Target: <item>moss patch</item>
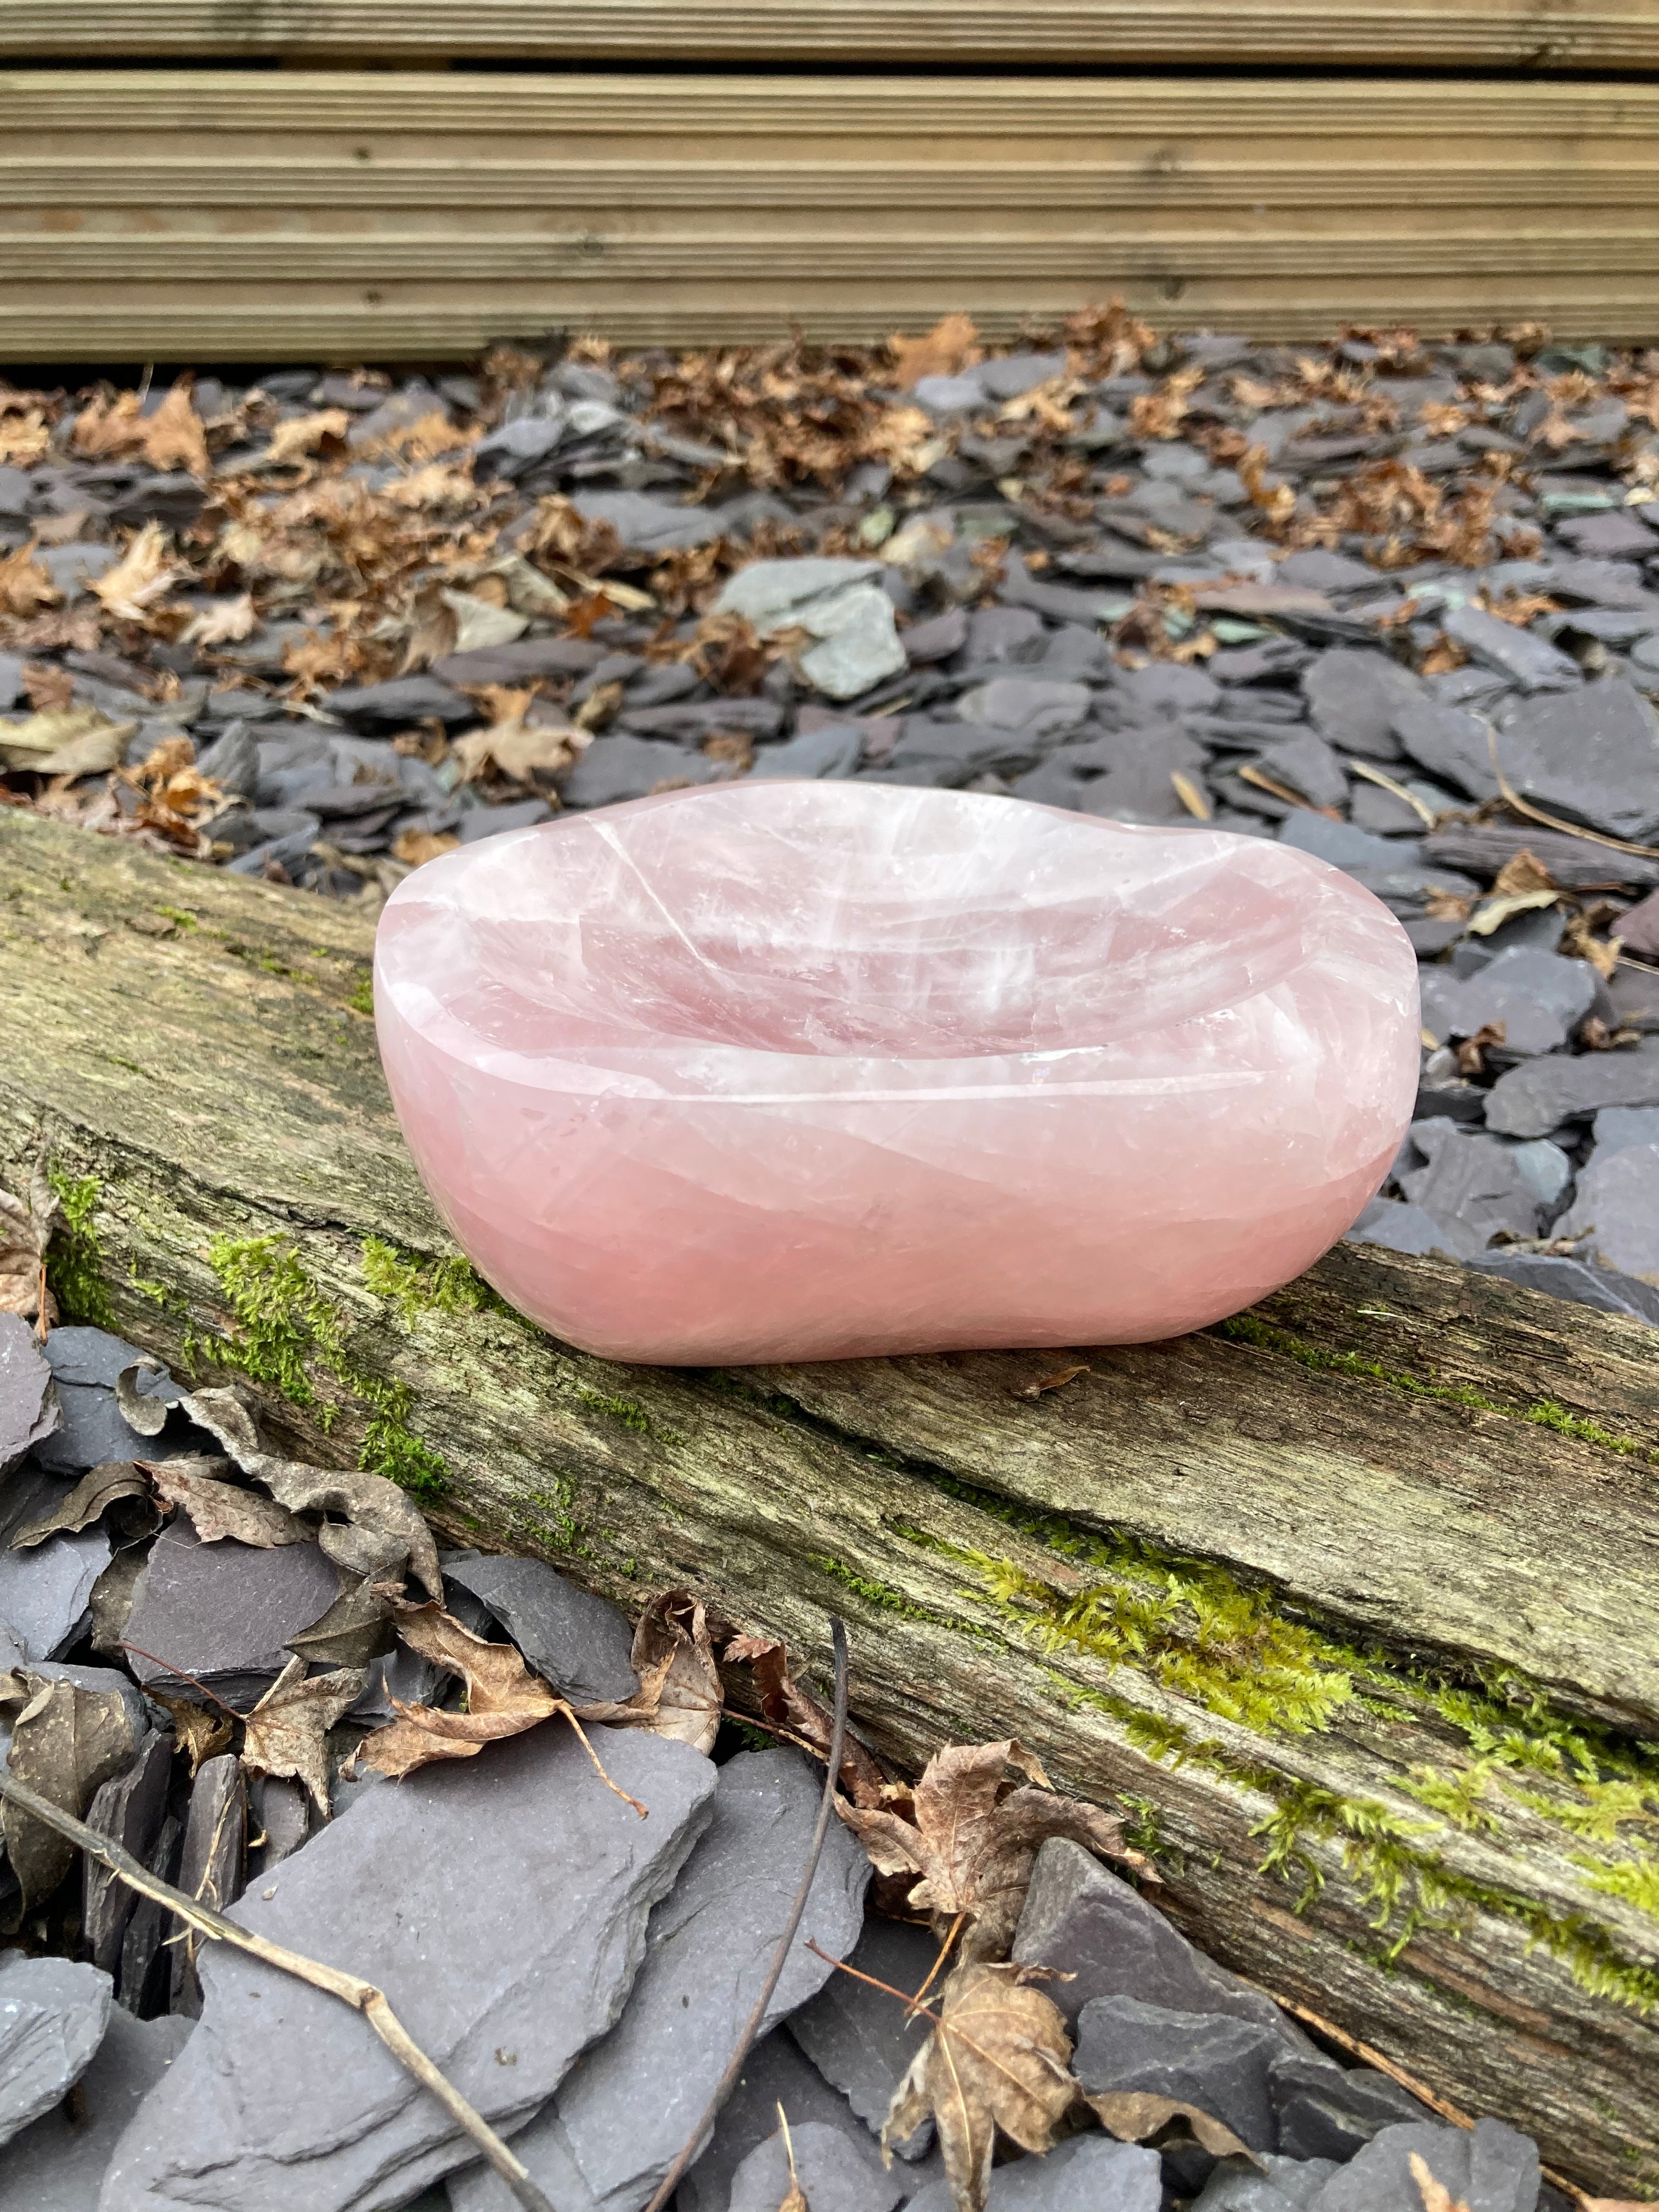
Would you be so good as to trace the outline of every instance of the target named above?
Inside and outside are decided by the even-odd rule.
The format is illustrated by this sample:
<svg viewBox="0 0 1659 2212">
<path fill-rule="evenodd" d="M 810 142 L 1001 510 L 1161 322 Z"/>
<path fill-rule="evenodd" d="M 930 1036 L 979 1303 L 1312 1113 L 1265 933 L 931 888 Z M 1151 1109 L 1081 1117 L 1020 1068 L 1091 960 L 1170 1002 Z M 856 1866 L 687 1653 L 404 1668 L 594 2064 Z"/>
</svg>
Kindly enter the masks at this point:
<svg viewBox="0 0 1659 2212">
<path fill-rule="evenodd" d="M 104 1279 L 104 1259 L 94 1218 L 102 1186 L 95 1175 L 76 1178 L 56 1168 L 48 1170 L 48 1181 L 60 1204 L 63 1222 L 46 1255 L 47 1281 L 64 1319 L 112 1330 L 115 1320 Z"/>
</svg>

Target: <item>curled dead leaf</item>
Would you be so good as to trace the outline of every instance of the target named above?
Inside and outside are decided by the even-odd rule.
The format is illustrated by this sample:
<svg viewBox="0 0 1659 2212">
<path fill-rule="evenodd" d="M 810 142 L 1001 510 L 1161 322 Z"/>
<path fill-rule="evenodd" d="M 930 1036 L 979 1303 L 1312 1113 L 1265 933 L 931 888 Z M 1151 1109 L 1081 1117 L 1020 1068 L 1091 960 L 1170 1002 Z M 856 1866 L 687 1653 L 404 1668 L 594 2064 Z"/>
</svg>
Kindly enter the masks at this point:
<svg viewBox="0 0 1659 2212">
<path fill-rule="evenodd" d="M 278 423 L 258 464 L 262 467 L 288 466 L 319 452 L 343 449 L 351 420 L 345 410 L 336 408 L 323 410 Z"/>
<path fill-rule="evenodd" d="M 192 619 L 182 634 L 180 642 L 209 647 L 246 639 L 260 624 L 250 591 L 237 595 L 210 601 Z"/>
<path fill-rule="evenodd" d="M 935 2029 L 919 2051 L 893 2098 L 881 2134 L 884 2159 L 930 2117 L 934 2120 L 957 2212 L 983 2212 L 999 2130 L 1029 2152 L 1045 2153 L 1079 2092 L 1067 2067 L 1073 2047 L 1059 2008 L 1015 1966 L 975 1963 L 956 1967 L 943 1986 Z"/>
<path fill-rule="evenodd" d="M 914 337 L 895 333 L 887 343 L 895 364 L 893 382 L 902 391 L 910 391 L 925 377 L 953 374 L 977 364 L 984 358 L 976 326 L 969 314 L 959 312 L 945 315 L 930 331 Z"/>
<path fill-rule="evenodd" d="M 62 596 L 44 565 L 34 559 L 33 545 L 26 545 L 0 556 L 0 612 L 26 622 L 46 607 L 59 605 Z"/>
<path fill-rule="evenodd" d="M 247 1772 L 298 1779 L 325 1817 L 330 1811 L 326 1735 L 362 1693 L 367 1680 L 366 1668 L 346 1668 L 308 1677 L 307 1659 L 295 1656 L 246 1718 L 242 1761 Z"/>
<path fill-rule="evenodd" d="M 1124 1846 L 1120 1823 L 1097 1808 L 1054 1791 L 1038 1761 L 1015 1741 L 973 1747 L 948 1747 L 933 1756 L 914 1790 L 890 1790 L 884 1805 L 867 1808 L 837 1801 L 837 1810 L 884 1875 L 913 1872 L 920 1877 L 908 1893 L 910 1909 L 930 1915 L 935 1933 L 944 1939 L 959 1918 L 969 1924 L 963 1939 L 963 1955 L 970 1960 L 1006 1954 L 1021 1911 L 1036 1853 L 1044 1841 L 1059 1835 L 1151 1874 L 1142 1856 Z M 1010 1768 L 1029 1778 L 1018 1787 L 1009 1780 Z"/>
<path fill-rule="evenodd" d="M 184 1510 L 202 1544 L 211 1544 L 228 1538 L 257 1548 L 275 1548 L 308 1540 L 311 1533 L 286 1508 L 255 1492 L 222 1479 L 228 1461 L 191 1454 L 159 1462 L 140 1462 L 158 1500 L 167 1507 Z"/>
<path fill-rule="evenodd" d="M 740 1634 L 726 1641 L 721 1656 L 726 1665 L 750 1668 L 765 1718 L 827 1759 L 832 1738 L 832 1712 L 808 1689 L 795 1681 L 788 1672 L 785 1646 L 771 1639 Z M 849 1731 L 846 1732 L 840 1780 L 856 1806 L 876 1806 L 882 1802 L 888 1778 L 873 1756 Z"/>
<path fill-rule="evenodd" d="M 41 1162 L 33 1170 L 26 1198 L 21 1200 L 0 1188 L 0 1310 L 40 1321 L 42 1335 L 58 1319 L 57 1304 L 46 1279 L 46 1255 L 52 1239 L 63 1221 L 61 1206 Z"/>
<path fill-rule="evenodd" d="M 1259 2166 L 1261 2162 L 1231 2129 L 1200 2108 L 1148 2092 L 1109 2092 L 1085 2095 L 1085 2100 L 1108 2132 L 1122 2141 L 1142 2142 L 1154 2137 L 1176 2120 L 1182 2122 L 1195 2141 L 1215 2156 L 1243 2155 Z"/>
<path fill-rule="evenodd" d="M 641 1681 L 641 1689 L 629 1701 L 586 1705 L 576 1710 L 579 1719 L 637 1728 L 686 1742 L 706 1754 L 713 1748 L 723 1710 L 723 1698 L 705 1606 L 686 1591 L 669 1591 L 651 1599 L 641 1618 L 632 1644 L 631 1662 Z"/>
<path fill-rule="evenodd" d="M 143 624 L 189 571 L 170 557 L 167 533 L 158 521 L 148 521 L 131 539 L 122 561 L 102 575 L 90 579 L 88 586 L 111 616 Z"/>
<path fill-rule="evenodd" d="M 189 1758 L 191 1778 L 207 1759 L 218 1756 L 230 1747 L 234 1735 L 234 1716 L 228 1711 L 209 1708 L 154 1686 L 145 1694 L 167 1711 L 172 1720 L 174 1741 L 178 1751 Z"/>
<path fill-rule="evenodd" d="M 11 1550 L 31 1549 L 55 1533 L 76 1533 L 100 1517 L 106 1508 L 119 1499 L 146 1496 L 149 1489 L 142 1469 L 134 1462 L 107 1462 L 95 1467 L 85 1474 L 51 1514 L 21 1527 L 11 1539 Z"/>
</svg>

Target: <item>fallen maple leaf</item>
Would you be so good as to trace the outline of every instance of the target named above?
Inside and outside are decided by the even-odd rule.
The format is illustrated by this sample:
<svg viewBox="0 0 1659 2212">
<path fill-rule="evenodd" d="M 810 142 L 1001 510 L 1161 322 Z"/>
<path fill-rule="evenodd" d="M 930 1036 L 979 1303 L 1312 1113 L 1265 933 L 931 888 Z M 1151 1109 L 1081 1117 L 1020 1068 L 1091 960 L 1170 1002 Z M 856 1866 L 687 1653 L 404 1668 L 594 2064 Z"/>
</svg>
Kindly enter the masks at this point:
<svg viewBox="0 0 1659 2212">
<path fill-rule="evenodd" d="M 171 1717 L 175 1747 L 190 1759 L 192 1780 L 204 1762 L 229 1748 L 234 1735 L 234 1717 L 228 1711 L 214 1711 L 167 1692 L 164 1687 L 152 1685 L 144 1693 L 151 1702 L 160 1705 Z"/>
<path fill-rule="evenodd" d="M 99 393 L 77 414 L 70 441 L 75 453 L 90 458 L 105 458 L 131 451 L 143 435 L 140 427 L 141 397 L 137 390 L 126 390 L 116 394 Z"/>
<path fill-rule="evenodd" d="M 1182 2120 L 1200 2146 L 1215 2156 L 1242 2155 L 1260 2165 L 1247 2145 L 1231 2129 L 1200 2107 L 1148 2092 L 1107 2092 L 1085 2095 L 1084 2099 L 1109 2133 L 1122 2141 L 1142 2142 L 1158 2135 L 1176 2118 Z"/>
<path fill-rule="evenodd" d="M 110 614 L 118 618 L 143 623 L 148 620 L 150 611 L 188 571 L 169 559 L 167 535 L 158 522 L 151 520 L 131 538 L 123 560 L 100 577 L 90 579 L 89 587 Z"/>
<path fill-rule="evenodd" d="M 100 1784 L 125 1771 L 137 1748 L 132 1719 L 119 1692 L 91 1690 L 63 1679 L 46 1679 L 26 1668 L 0 1675 L 0 1712 L 12 1729 L 6 1762 L 9 1772 L 61 1809 L 82 1818 Z M 28 1907 L 56 1888 L 74 1860 L 74 1845 L 9 1801 L 0 1805 L 0 1827 L 10 1872 L 19 1887 L 0 1912 L 0 1928 L 15 1931 Z"/>
<path fill-rule="evenodd" d="M 1015 1966 L 980 1963 L 958 1966 L 943 1986 L 935 2029 L 915 2057 L 891 2101 L 880 2136 L 884 2158 L 930 2117 L 934 2119 L 957 2212 L 983 2212 L 999 2130 L 1029 2152 L 1045 2153 L 1079 2092 L 1067 2066 L 1072 2047 L 1062 2015 L 1054 2002 Z"/>
<path fill-rule="evenodd" d="M 63 1220 L 61 1205 L 41 1163 L 33 1172 L 26 1200 L 20 1200 L 0 1188 L 0 1310 L 39 1321 L 42 1335 L 58 1321 L 58 1306 L 46 1280 L 46 1259 L 51 1239 Z"/>
<path fill-rule="evenodd" d="M 281 422 L 275 428 L 269 446 L 258 461 L 261 467 L 289 465 L 326 447 L 342 448 L 352 419 L 345 410 L 328 409 Z"/>
<path fill-rule="evenodd" d="M 1048 1838 L 1060 1836 L 1146 1870 L 1144 1857 L 1123 1845 L 1120 1822 L 1097 1808 L 1054 1791 L 1038 1761 L 1014 1741 L 974 1747 L 948 1747 L 933 1756 L 914 1790 L 889 1790 L 884 1807 L 856 1807 L 837 1799 L 837 1810 L 884 1875 L 919 1874 L 907 1899 L 912 1910 L 930 1914 L 935 1934 L 948 1941 L 958 1921 L 969 1923 L 963 1954 L 970 1959 L 1004 1955 L 1012 1942 L 1037 1850 Z M 1026 1776 L 1034 1786 L 1014 1786 L 1006 1778 L 1010 1766 Z"/>
<path fill-rule="evenodd" d="M 296 1655 L 246 1718 L 242 1761 L 246 1772 L 298 1779 L 309 1792 L 321 1814 L 326 1818 L 330 1811 L 326 1735 L 362 1693 L 368 1679 L 366 1668 L 349 1668 L 307 1677 L 307 1660 Z"/>
<path fill-rule="evenodd" d="M 7 407 L 0 401 L 0 464 L 29 468 L 50 452 L 51 432 L 43 411 L 39 408 Z"/>
<path fill-rule="evenodd" d="M 727 1642 L 721 1656 L 728 1665 L 749 1667 L 759 1694 L 763 1713 L 774 1726 L 788 1732 L 826 1759 L 832 1738 L 832 1715 L 817 1698 L 793 1680 L 787 1671 L 786 1647 L 772 1639 L 740 1634 Z M 874 1757 L 849 1729 L 845 1735 L 840 1780 L 856 1806 L 880 1805 L 888 1783 Z"/>
<path fill-rule="evenodd" d="M 200 1542 L 207 1545 L 228 1538 L 256 1548 L 275 1548 L 309 1540 L 310 1532 L 283 1505 L 223 1480 L 215 1471 L 226 1468 L 227 1461 L 189 1454 L 159 1462 L 140 1462 L 159 1502 L 168 1507 L 185 1510 Z"/>
<path fill-rule="evenodd" d="M 140 442 L 145 458 L 158 471 L 180 468 L 204 480 L 211 472 L 204 426 L 193 406 L 191 380 L 183 377 L 175 382 L 159 407 L 143 421 Z"/>
<path fill-rule="evenodd" d="M 0 612 L 27 621 L 45 608 L 59 604 L 62 597 L 45 567 L 34 559 L 32 544 L 0 556 Z"/>
<path fill-rule="evenodd" d="M 192 619 L 182 634 L 180 642 L 209 647 L 247 638 L 260 624 L 250 591 L 239 595 L 210 601 Z"/>
<path fill-rule="evenodd" d="M 894 381 L 901 390 L 910 391 L 924 377 L 956 374 L 979 362 L 983 357 L 975 323 L 965 312 L 947 314 L 928 331 L 915 338 L 895 333 L 887 343 L 895 364 Z"/>
<path fill-rule="evenodd" d="M 636 1628 L 630 1656 L 641 1686 L 635 1698 L 623 1703 L 588 1705 L 578 1709 L 578 1718 L 639 1728 L 689 1743 L 706 1754 L 713 1748 L 723 1710 L 723 1698 L 705 1606 L 685 1591 L 660 1592 L 648 1602 Z"/>
</svg>

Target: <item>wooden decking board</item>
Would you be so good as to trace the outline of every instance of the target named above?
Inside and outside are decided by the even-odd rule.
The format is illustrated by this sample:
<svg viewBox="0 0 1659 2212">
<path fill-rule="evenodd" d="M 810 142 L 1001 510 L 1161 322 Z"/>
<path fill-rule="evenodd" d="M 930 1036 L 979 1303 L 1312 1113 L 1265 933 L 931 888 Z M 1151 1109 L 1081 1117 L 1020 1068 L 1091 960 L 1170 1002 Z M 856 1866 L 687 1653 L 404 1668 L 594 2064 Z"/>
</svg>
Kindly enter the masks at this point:
<svg viewBox="0 0 1659 2212">
<path fill-rule="evenodd" d="M 1524 0 L 1468 0 L 1439 8 L 1425 0 L 1346 8 L 1338 0 L 1282 0 L 1241 7 L 1219 0 L 477 0 L 462 10 L 447 0 L 9 0 L 0 15 L 0 56 L 20 57 L 295 57 L 337 55 L 538 61 L 615 59 L 962 64 L 1222 65 L 1619 70 L 1659 65 L 1659 12 L 1646 0 L 1586 9 Z"/>
<path fill-rule="evenodd" d="M 795 325 L 823 337 L 872 338 L 962 307 L 996 332 L 1118 292 L 1155 323 L 1224 323 L 1268 336 L 1319 336 L 1345 321 L 1414 322 L 1433 330 L 1540 319 L 1577 336 L 1659 338 L 1659 85 L 1456 82 L 734 76 L 37 69 L 0 70 L 0 358 L 463 356 L 498 337 L 591 328 L 624 342 L 701 343 L 779 336 Z"/>
</svg>

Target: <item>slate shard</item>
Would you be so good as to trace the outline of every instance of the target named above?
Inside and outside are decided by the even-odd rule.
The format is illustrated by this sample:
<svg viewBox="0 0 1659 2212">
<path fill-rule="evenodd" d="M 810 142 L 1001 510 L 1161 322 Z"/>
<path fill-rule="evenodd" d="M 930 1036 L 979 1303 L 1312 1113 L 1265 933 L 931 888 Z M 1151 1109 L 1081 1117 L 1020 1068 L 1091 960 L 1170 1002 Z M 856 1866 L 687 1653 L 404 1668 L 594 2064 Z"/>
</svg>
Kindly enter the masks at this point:
<svg viewBox="0 0 1659 2212">
<path fill-rule="evenodd" d="M 907 2024 L 905 2008 L 886 1992 L 846 1975 L 836 1974 L 790 2019 L 787 2030 L 820 2073 L 847 2096 L 854 2110 L 872 2131 L 880 2132 L 890 2100 L 927 2032 L 922 2016 Z M 908 1993 L 921 1989 L 937 1960 L 939 1947 L 927 1929 L 872 1915 L 847 1963 L 858 1972 Z M 934 2133 L 930 2122 L 899 2149 L 904 2157 L 917 2157 L 926 2152 Z"/>
<path fill-rule="evenodd" d="M 579 2059 L 549 2106 L 516 2140 L 517 2152 L 539 2185 L 567 2211 L 638 2212 L 655 2191 L 713 2092 L 761 1988 L 786 1923 L 815 1821 L 822 1788 L 815 1771 L 793 1750 L 740 1753 L 720 1767 L 710 1822 L 672 1893 L 653 1912 L 640 1973 L 617 2027 Z M 810 1939 L 833 1958 L 850 1951 L 860 1931 L 869 1864 L 862 1849 L 839 1823 L 828 1838 L 802 1924 L 763 2024 L 768 2029 L 821 1987 L 834 1969 L 806 1947 Z M 510 2212 L 512 2198 L 499 2179 L 483 2169 L 453 2185 L 457 2212 Z M 641 2082 L 657 2085 L 649 2100 L 641 2099 Z"/>
<path fill-rule="evenodd" d="M 118 2008 L 111 2010 L 102 2042 L 79 2081 L 73 2106 L 61 2101 L 12 2140 L 0 2160 L 0 2212 L 95 2212 L 100 2190 L 113 2146 L 145 2096 L 161 2081 L 186 2041 L 193 2023 L 184 2020 L 161 2019 L 141 2022 Z"/>
<path fill-rule="evenodd" d="M 0 1311 L 0 1475 L 5 1474 L 58 1426 L 61 1416 L 52 1374 L 30 1323 L 18 1314 Z"/>
<path fill-rule="evenodd" d="M 44 1348 L 55 1378 L 62 1411 L 61 1425 L 37 1451 L 38 1464 L 52 1472 L 77 1475 L 101 1464 L 158 1455 L 156 1440 L 131 1428 L 119 1414 L 113 1389 L 118 1375 L 136 1363 L 146 1362 L 137 1382 L 140 1394 L 171 1405 L 184 1393 L 138 1349 L 106 1331 L 88 1327 L 66 1326 L 52 1330 Z"/>
<path fill-rule="evenodd" d="M 1392 1160 L 1414 1097 L 1419 1063 L 1416 960 L 1405 933 L 1365 891 L 1286 845 L 1196 829 L 1169 835 L 979 796 L 825 781 L 719 786 L 497 839 L 432 861 L 398 886 L 383 913 L 376 952 L 379 1042 L 404 1129 L 428 1184 L 464 1249 L 513 1305 L 562 1337 L 615 1358 L 693 1364 L 1169 1338 L 1237 1310 L 1302 1270 L 1349 1225 Z"/>
<path fill-rule="evenodd" d="M 240 1761 L 228 1752 L 204 1761 L 192 1782 L 185 1826 L 178 1887 L 219 1911 L 228 1910 L 241 1893 L 246 1820 L 246 1790 Z M 169 2012 L 192 2019 L 201 2013 L 202 1990 L 195 1964 L 198 1942 L 185 1939 L 172 1947 Z"/>
<path fill-rule="evenodd" d="M 112 1996 L 110 1978 L 94 1968 L 56 1957 L 27 1957 L 20 1950 L 0 1951 L 0 2145 L 9 2142 L 59 2101 L 89 2065 L 104 2035 Z"/>
<path fill-rule="evenodd" d="M 234 1917 L 276 1941 L 361 1974 L 384 1988 L 412 2037 L 494 2125 L 514 2129 L 547 2099 L 581 2049 L 613 2023 L 643 1953 L 648 1910 L 668 1888 L 708 1814 L 715 1770 L 688 1746 L 641 1734 L 595 1728 L 592 1739 L 611 1776 L 650 1808 L 646 1820 L 605 1787 L 571 1730 L 554 1723 L 491 1747 L 480 1759 L 426 1768 L 401 1783 L 370 1788 L 233 1909 Z M 265 2212 L 303 2200 L 308 2212 L 375 2212 L 403 2203 L 471 2157 L 467 2141 L 346 2006 L 245 1954 L 205 1945 L 197 1962 L 204 1990 L 203 2017 L 178 2063 L 141 2108 L 112 2157 L 100 2212 L 178 2212 L 210 2197 L 218 2212 Z"/>
<path fill-rule="evenodd" d="M 126 1632 L 129 1664 L 141 1683 L 185 1694 L 191 1689 L 184 1676 L 192 1675 L 239 1711 L 248 1711 L 288 1662 L 287 1638 L 315 1623 L 339 1595 L 339 1573 L 314 1542 L 259 1548 L 229 1539 L 204 1544 L 182 1514 L 157 1539 L 136 1590 Z"/>
<path fill-rule="evenodd" d="M 1122 1996 L 1094 1998 L 1082 2008 L 1073 2069 L 1089 2094 L 1141 2093 L 1189 2105 L 1221 2120 L 1252 2150 L 1277 2148 L 1277 2126 L 1268 2092 L 1269 2066 L 1284 2047 L 1274 2027 L 1233 2016 L 1178 2012 Z"/>
<path fill-rule="evenodd" d="M 444 1574 L 483 1602 L 520 1649 L 529 1664 L 574 1704 L 627 1700 L 638 1692 L 638 1679 L 630 1662 L 632 1629 L 616 1606 L 577 1589 L 541 1560 L 477 1553 L 446 1555 Z"/>
<path fill-rule="evenodd" d="M 1158 2212 L 1164 2198 L 1160 2159 L 1155 2150 L 1111 2140 L 1096 2133 L 1072 2136 L 1042 2156 L 1025 2156 L 993 2168 L 988 2199 L 988 2212 Z M 941 2178 L 909 2200 L 916 2212 L 953 2212 L 950 2183 Z"/>
<path fill-rule="evenodd" d="M 1346 2162 L 1385 2127 L 1430 2119 L 1429 2109 L 1392 2078 L 1371 2069 L 1345 2069 L 1320 2057 L 1286 2053 L 1275 2056 L 1268 2070 L 1268 2090 L 1276 2121 L 1279 2151 L 1297 2160 Z"/>
<path fill-rule="evenodd" d="M 793 2181 L 789 2151 L 793 2151 L 793 2180 L 804 2193 L 811 2212 L 892 2212 L 902 2198 L 902 2185 L 869 2157 L 849 2135 L 817 2121 L 791 2126 L 788 2152 L 781 2130 L 750 2152 L 732 2178 L 728 2212 L 779 2212 Z"/>
<path fill-rule="evenodd" d="M 158 1729 L 148 1735 L 126 1772 L 100 1786 L 85 1814 L 88 1825 L 111 1838 L 142 1863 L 146 1863 L 158 1839 L 166 1814 L 173 1747 L 169 1735 Z M 137 1892 L 88 1856 L 82 1859 L 82 1928 L 94 1966 L 114 1977 L 118 1972 L 125 1936 L 138 1901 Z"/>
<path fill-rule="evenodd" d="M 1455 2202 L 1468 2204 L 1470 2212 L 1535 2212 L 1540 2181 L 1537 2148 L 1530 2140 L 1492 2118 L 1481 2118 L 1472 2130 L 1431 2122 L 1386 2127 L 1325 2184 L 1313 2201 L 1314 2212 L 1422 2212 L 1424 2198 L 1409 2162 L 1415 2153 Z"/>
</svg>

